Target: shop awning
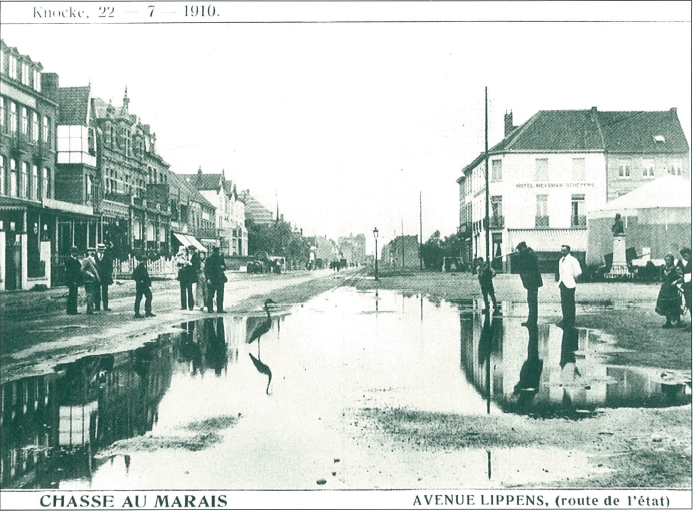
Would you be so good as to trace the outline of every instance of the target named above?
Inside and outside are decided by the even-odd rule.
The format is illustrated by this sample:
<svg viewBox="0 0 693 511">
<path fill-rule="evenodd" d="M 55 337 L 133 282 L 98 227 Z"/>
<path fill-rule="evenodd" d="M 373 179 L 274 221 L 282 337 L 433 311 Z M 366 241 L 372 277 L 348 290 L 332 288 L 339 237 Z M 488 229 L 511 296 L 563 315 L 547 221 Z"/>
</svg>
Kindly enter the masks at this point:
<svg viewBox="0 0 693 511">
<path fill-rule="evenodd" d="M 582 252 L 586 251 L 587 245 L 587 229 L 568 229 L 508 229 L 509 240 L 509 247 L 511 251 L 521 242 L 523 241 L 536 252 L 560 252 L 561 245 L 570 245 L 572 252 Z"/>
<path fill-rule="evenodd" d="M 174 237 L 186 248 L 191 245 L 195 246 L 199 251 L 207 252 L 207 250 L 202 243 L 193 236 L 192 235 L 179 233 L 174 232 Z"/>
</svg>

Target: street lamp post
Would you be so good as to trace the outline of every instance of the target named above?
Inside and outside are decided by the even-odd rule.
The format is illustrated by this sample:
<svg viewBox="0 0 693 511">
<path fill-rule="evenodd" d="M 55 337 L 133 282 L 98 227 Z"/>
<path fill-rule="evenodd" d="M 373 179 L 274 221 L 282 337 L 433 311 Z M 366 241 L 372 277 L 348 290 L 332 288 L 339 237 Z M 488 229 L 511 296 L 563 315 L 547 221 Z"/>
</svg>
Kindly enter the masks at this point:
<svg viewBox="0 0 693 511">
<path fill-rule="evenodd" d="M 373 234 L 375 242 L 375 280 L 378 281 L 378 231 L 377 227 L 373 229 Z"/>
</svg>

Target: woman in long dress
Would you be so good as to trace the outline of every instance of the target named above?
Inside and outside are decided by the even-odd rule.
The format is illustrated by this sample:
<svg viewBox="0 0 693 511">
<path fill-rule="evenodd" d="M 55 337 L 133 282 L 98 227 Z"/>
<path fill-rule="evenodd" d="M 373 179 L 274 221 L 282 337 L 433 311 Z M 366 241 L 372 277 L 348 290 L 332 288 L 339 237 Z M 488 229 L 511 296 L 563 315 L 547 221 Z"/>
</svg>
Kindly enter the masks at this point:
<svg viewBox="0 0 693 511">
<path fill-rule="evenodd" d="M 196 288 L 195 302 L 197 303 L 200 310 L 204 310 L 207 302 L 207 292 L 208 294 L 206 277 L 204 271 L 205 265 L 206 253 L 201 251 L 200 250 L 199 255 L 200 266 L 197 273 Z"/>
<path fill-rule="evenodd" d="M 682 274 L 679 268 L 674 265 L 674 255 L 668 252 L 664 257 L 665 261 L 665 265 L 661 270 L 660 275 L 662 283 L 657 300 L 655 311 L 666 318 L 666 323 L 661 327 L 666 328 L 671 328 L 680 327 L 681 299 L 677 285 L 682 280 Z"/>
</svg>

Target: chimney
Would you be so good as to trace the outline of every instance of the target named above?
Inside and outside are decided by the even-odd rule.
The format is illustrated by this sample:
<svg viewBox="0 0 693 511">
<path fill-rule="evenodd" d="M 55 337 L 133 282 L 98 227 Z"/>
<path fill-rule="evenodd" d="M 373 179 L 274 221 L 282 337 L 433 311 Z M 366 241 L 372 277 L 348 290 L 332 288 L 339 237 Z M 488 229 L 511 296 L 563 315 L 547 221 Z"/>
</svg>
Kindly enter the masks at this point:
<svg viewBox="0 0 693 511">
<path fill-rule="evenodd" d="M 677 109 L 676 107 L 672 107 L 670 110 L 670 112 L 673 118 L 677 118 Z"/>
<path fill-rule="evenodd" d="M 198 175 L 202 175 L 201 165 L 200 167 L 199 165 L 198 172 L 197 170 Z"/>
<path fill-rule="evenodd" d="M 513 123 L 513 115 L 512 111 L 508 112 L 510 113 L 506 112 L 504 116 L 504 136 L 507 137 L 514 128 Z"/>
<path fill-rule="evenodd" d="M 590 114 L 592 121 L 597 122 L 597 107 L 595 106 L 594 105 L 591 109 Z"/>
<path fill-rule="evenodd" d="M 51 100 L 55 102 L 59 102 L 59 77 L 57 73 L 41 73 L 41 89 L 43 94 Z"/>
</svg>

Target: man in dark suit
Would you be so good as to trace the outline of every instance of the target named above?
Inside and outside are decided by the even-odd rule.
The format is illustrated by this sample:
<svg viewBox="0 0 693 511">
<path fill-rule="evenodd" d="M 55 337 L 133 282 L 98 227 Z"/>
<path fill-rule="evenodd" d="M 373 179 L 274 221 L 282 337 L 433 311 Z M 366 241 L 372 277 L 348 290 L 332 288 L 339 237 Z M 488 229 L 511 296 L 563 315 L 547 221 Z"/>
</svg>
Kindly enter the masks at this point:
<svg viewBox="0 0 693 511">
<path fill-rule="evenodd" d="M 214 296 L 216 292 L 216 298 L 217 312 L 221 313 L 225 311 L 223 310 L 224 294 L 224 285 L 227 280 L 224 272 L 226 268 L 224 260 L 220 253 L 219 247 L 214 247 L 212 255 L 207 258 L 204 270 L 208 285 L 207 302 L 207 306 L 208 312 L 213 312 Z"/>
<path fill-rule="evenodd" d="M 529 311 L 527 321 L 522 323 L 523 326 L 536 325 L 538 318 L 538 289 L 543 286 L 543 281 L 539 270 L 537 257 L 534 251 L 523 241 L 517 245 L 515 255 L 515 263 L 518 269 L 523 285 L 527 291 L 527 300 Z"/>
<path fill-rule="evenodd" d="M 138 265 L 133 272 L 132 277 L 136 284 L 136 294 L 134 308 L 135 313 L 134 317 L 139 319 L 143 317 L 140 313 L 140 305 L 143 295 L 145 299 L 145 317 L 156 317 L 152 312 L 152 297 L 151 284 L 152 282 L 147 269 L 147 258 L 144 254 L 137 257 L 138 261 Z"/>
<path fill-rule="evenodd" d="M 103 311 L 110 311 L 108 304 L 108 287 L 113 284 L 113 260 L 109 249 L 103 244 L 98 244 L 95 262 L 100 278 L 100 283 L 95 287 L 94 309 L 99 312 L 101 303 L 103 300 Z"/>
<path fill-rule="evenodd" d="M 70 256 L 65 263 L 65 276 L 66 284 L 68 288 L 67 309 L 66 311 L 68 315 L 78 315 L 77 311 L 78 289 L 82 281 L 81 274 L 81 262 L 78 258 L 79 249 L 75 246 L 73 246 L 70 251 Z"/>
</svg>

